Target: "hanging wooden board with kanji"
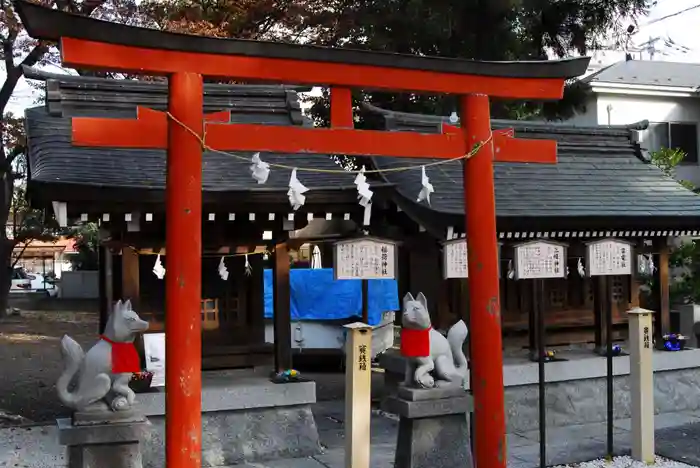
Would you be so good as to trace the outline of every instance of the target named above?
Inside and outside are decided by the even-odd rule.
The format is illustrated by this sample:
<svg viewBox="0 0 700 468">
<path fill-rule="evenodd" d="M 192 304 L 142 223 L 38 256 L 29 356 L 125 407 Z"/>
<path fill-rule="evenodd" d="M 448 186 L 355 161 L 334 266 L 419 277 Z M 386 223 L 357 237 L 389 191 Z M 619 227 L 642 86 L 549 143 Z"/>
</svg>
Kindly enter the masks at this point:
<svg viewBox="0 0 700 468">
<path fill-rule="evenodd" d="M 468 278 L 468 252 L 467 243 L 465 238 L 447 240 L 443 244 L 443 279 L 453 279 Z M 500 276 L 500 252 L 502 244 L 498 242 L 499 254 L 499 278 Z"/>
<path fill-rule="evenodd" d="M 448 240 L 443 245 L 443 276 L 445 279 L 456 278 L 468 278 L 468 253 L 466 239 L 462 238 L 460 239 Z"/>
<path fill-rule="evenodd" d="M 334 276 L 336 280 L 379 279 L 395 279 L 397 268 L 398 255 L 396 242 L 390 240 L 373 237 L 361 237 L 363 238 L 351 239 L 337 242 L 334 246 Z"/>
<path fill-rule="evenodd" d="M 515 246 L 515 280 L 530 279 L 565 278 L 567 274 L 567 267 L 566 263 L 567 255 L 567 249 L 565 244 L 555 242 L 542 240 L 538 240 L 520 244 Z"/>
<path fill-rule="evenodd" d="M 632 245 L 628 241 L 611 238 L 607 239 L 602 239 L 591 242 L 586 245 L 586 275 L 591 276 L 632 275 Z"/>
</svg>

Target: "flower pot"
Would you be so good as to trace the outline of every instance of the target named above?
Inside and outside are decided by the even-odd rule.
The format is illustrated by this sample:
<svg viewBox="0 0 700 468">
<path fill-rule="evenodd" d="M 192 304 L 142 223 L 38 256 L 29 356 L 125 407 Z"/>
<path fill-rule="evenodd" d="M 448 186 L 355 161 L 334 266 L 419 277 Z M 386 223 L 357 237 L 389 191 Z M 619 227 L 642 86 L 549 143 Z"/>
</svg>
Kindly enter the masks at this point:
<svg viewBox="0 0 700 468">
<path fill-rule="evenodd" d="M 663 349 L 667 351 L 681 351 L 685 349 L 687 339 L 685 336 L 673 334 L 663 336 L 664 342 Z"/>
<path fill-rule="evenodd" d="M 129 383 L 130 388 L 136 393 L 145 393 L 150 391 L 153 375 L 151 372 L 144 371 L 139 373 L 134 373 Z"/>
</svg>

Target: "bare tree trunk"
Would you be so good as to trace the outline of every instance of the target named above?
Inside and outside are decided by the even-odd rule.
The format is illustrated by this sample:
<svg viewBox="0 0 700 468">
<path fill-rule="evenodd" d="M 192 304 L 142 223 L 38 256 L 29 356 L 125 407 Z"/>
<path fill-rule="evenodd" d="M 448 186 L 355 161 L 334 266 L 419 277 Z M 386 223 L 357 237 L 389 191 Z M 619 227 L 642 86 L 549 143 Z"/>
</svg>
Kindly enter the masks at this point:
<svg viewBox="0 0 700 468">
<path fill-rule="evenodd" d="M 6 236 L 1 236 L 0 241 L 0 317 L 4 317 L 7 313 L 8 307 L 9 294 L 11 283 L 13 268 L 12 263 L 12 255 L 15 244 L 13 240 L 4 238 Z"/>
</svg>

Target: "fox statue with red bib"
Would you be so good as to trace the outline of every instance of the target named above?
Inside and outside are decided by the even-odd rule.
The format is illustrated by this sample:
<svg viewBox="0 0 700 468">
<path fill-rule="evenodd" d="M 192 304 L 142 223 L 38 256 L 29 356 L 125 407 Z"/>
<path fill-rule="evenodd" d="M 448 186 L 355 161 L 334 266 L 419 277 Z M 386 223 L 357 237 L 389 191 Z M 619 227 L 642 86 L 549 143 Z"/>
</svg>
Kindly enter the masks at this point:
<svg viewBox="0 0 700 468">
<path fill-rule="evenodd" d="M 149 324 L 138 316 L 132 309 L 130 301 L 123 302 L 119 300 L 116 304 L 98 341 L 86 354 L 78 343 L 67 335 L 62 338 L 61 345 L 66 367 L 56 384 L 59 398 L 63 404 L 77 411 L 82 411 L 97 404 L 101 406 L 106 405 L 112 411 L 118 412 L 130 410 L 134 403 L 135 393 L 128 387 L 133 373 L 141 371 L 140 360 L 133 342 L 137 334 L 148 329 Z M 75 379 L 76 383 L 74 390 L 68 390 Z"/>
<path fill-rule="evenodd" d="M 401 354 L 406 358 L 407 366 L 404 385 L 408 387 L 433 388 L 438 387 L 442 388 L 450 386 L 459 387 L 464 387 L 468 373 L 468 365 L 466 357 L 463 351 L 463 345 L 468 335 L 468 329 L 464 321 L 460 320 L 449 329 L 446 337 L 432 327 L 426 298 L 421 292 L 415 298 L 408 292 L 403 299 L 401 342 Z"/>
</svg>

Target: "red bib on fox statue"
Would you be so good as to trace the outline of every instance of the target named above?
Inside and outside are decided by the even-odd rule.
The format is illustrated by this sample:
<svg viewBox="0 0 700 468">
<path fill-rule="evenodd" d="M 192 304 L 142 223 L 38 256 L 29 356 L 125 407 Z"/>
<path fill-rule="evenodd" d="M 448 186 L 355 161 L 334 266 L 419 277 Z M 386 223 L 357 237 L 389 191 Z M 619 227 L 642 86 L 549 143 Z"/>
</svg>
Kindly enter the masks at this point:
<svg viewBox="0 0 700 468">
<path fill-rule="evenodd" d="M 140 372 L 141 368 L 140 363 L 140 358 L 133 342 L 127 343 L 122 343 L 116 342 L 103 335 L 99 337 L 110 344 L 111 346 L 112 373 L 116 374 L 123 373 L 135 373 Z"/>
<path fill-rule="evenodd" d="M 419 330 L 406 328 L 401 328 L 401 354 L 405 357 L 428 357 L 430 354 L 430 337 L 431 327 Z"/>
</svg>

